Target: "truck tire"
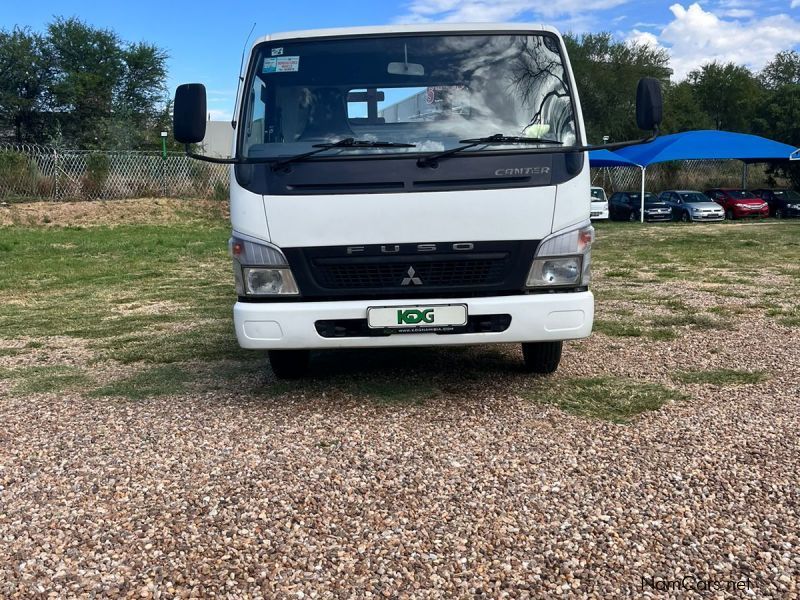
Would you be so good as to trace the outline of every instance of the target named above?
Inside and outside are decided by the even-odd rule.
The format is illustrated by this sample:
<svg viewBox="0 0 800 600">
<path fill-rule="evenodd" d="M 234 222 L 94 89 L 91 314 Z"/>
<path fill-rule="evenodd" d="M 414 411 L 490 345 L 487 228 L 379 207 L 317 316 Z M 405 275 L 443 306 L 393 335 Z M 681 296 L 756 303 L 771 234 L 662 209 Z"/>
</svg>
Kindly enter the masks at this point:
<svg viewBox="0 0 800 600">
<path fill-rule="evenodd" d="M 526 373 L 547 374 L 555 373 L 559 365 L 562 353 L 563 341 L 545 342 L 522 343 L 522 348 L 524 363 L 524 369 Z"/>
<path fill-rule="evenodd" d="M 278 379 L 297 379 L 302 377 L 308 372 L 310 361 L 310 352 L 307 350 L 272 350 L 268 352 L 270 364 L 273 372 Z"/>
</svg>

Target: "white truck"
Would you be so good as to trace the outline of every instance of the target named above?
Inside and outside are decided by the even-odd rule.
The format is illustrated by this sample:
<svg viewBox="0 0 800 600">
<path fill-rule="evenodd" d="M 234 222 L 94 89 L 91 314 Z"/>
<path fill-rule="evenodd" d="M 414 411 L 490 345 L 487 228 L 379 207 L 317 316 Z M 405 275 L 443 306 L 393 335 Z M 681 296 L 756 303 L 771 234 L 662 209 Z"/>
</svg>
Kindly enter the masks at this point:
<svg viewBox="0 0 800 600">
<path fill-rule="evenodd" d="M 174 136 L 195 159 L 231 163 L 230 198 L 232 229 L 230 249 L 238 298 L 233 310 L 236 334 L 242 348 L 268 350 L 273 372 L 282 379 L 302 376 L 308 369 L 311 349 L 521 343 L 526 371 L 551 374 L 559 364 L 563 341 L 587 337 L 592 329 L 594 302 L 589 286 L 593 229 L 590 224 L 588 146 L 575 82 L 561 35 L 552 28 L 522 24 L 480 25 L 437 24 L 320 30 L 273 34 L 254 42 L 233 116 L 234 140 L 231 159 L 204 157 L 191 150 L 205 135 L 206 97 L 203 84 L 184 84 L 177 88 L 174 107 Z M 641 80 L 637 94 L 637 122 L 655 136 L 661 117 L 661 92 L 657 81 Z M 614 149 L 643 140 L 602 146 Z"/>
</svg>

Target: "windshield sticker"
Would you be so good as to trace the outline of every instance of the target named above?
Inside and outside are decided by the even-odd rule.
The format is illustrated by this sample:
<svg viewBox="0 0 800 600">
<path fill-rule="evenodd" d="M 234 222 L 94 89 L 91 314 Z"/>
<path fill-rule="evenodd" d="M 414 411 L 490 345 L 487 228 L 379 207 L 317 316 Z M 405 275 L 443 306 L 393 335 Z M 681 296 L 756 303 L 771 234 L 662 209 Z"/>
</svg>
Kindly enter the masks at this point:
<svg viewBox="0 0 800 600">
<path fill-rule="evenodd" d="M 271 51 L 271 56 L 282 56 L 285 50 L 281 47 L 277 48 L 273 48 Z"/>
<path fill-rule="evenodd" d="M 279 56 L 277 57 L 265 58 L 262 72 L 266 73 L 297 72 L 299 69 L 300 56 Z"/>
</svg>

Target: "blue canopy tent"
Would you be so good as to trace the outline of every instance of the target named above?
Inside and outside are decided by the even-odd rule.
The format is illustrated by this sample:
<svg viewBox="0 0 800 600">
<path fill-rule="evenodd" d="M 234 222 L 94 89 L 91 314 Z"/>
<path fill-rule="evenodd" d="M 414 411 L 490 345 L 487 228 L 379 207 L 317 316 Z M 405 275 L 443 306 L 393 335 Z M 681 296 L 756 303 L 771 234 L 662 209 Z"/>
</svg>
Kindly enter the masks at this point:
<svg viewBox="0 0 800 600">
<path fill-rule="evenodd" d="M 608 167 L 631 166 L 635 166 L 640 167 L 637 163 L 623 157 L 608 150 L 597 150 L 589 152 L 590 167 Z"/>
<path fill-rule="evenodd" d="M 753 135 L 713 130 L 699 130 L 663 136 L 649 143 L 627 147 L 610 154 L 639 167 L 642 172 L 642 205 L 641 216 L 643 221 L 646 170 L 649 165 L 657 163 L 681 160 L 739 160 L 744 163 L 743 180 L 743 187 L 746 187 L 747 167 L 748 163 L 793 160 L 800 159 L 800 150 L 791 146 L 761 137 Z M 593 164 L 590 152 L 590 165 L 595 166 L 625 166 L 617 164 L 603 164 L 601 156 L 599 164 Z"/>
</svg>

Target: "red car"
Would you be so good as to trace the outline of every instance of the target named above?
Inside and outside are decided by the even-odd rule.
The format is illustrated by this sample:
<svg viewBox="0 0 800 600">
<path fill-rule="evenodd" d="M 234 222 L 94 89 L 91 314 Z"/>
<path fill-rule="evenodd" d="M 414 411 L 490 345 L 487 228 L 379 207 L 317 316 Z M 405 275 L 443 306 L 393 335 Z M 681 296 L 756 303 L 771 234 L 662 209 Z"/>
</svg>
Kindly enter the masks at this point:
<svg viewBox="0 0 800 600">
<path fill-rule="evenodd" d="M 738 189 L 718 189 L 707 190 L 705 194 L 724 208 L 727 219 L 738 219 L 748 217 L 760 217 L 764 218 L 769 216 L 769 204 L 751 192 L 746 190 Z"/>
</svg>

